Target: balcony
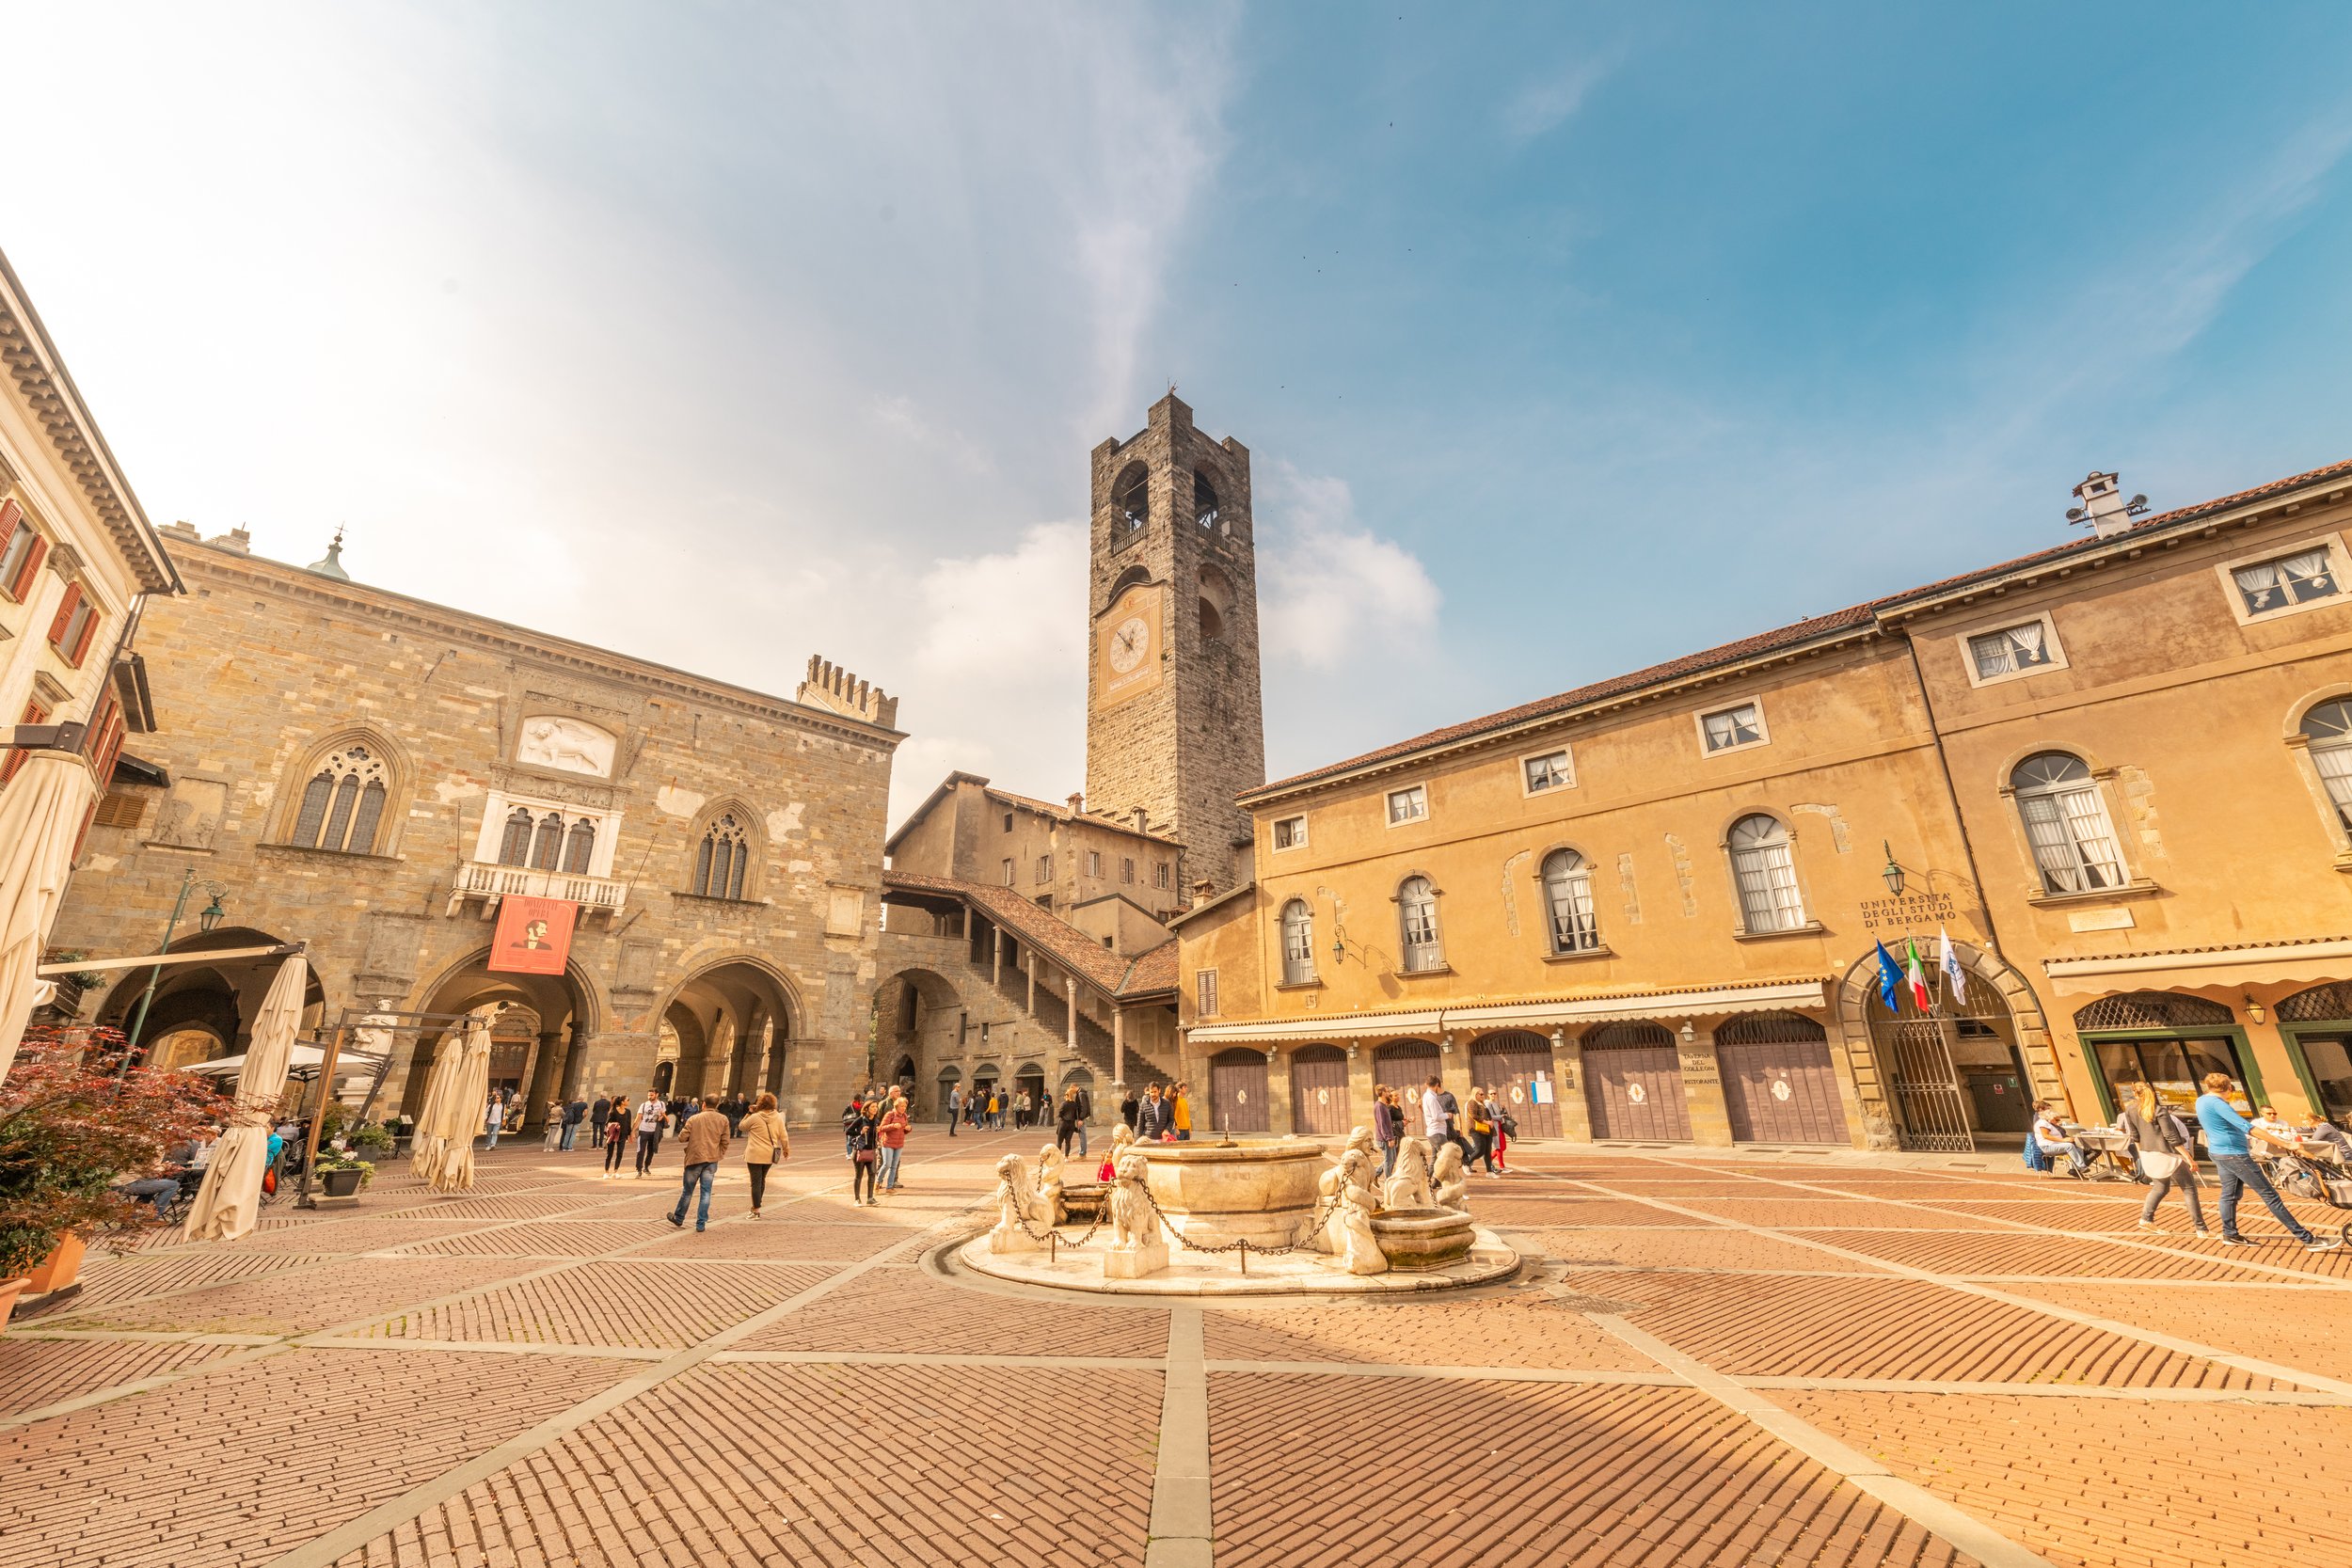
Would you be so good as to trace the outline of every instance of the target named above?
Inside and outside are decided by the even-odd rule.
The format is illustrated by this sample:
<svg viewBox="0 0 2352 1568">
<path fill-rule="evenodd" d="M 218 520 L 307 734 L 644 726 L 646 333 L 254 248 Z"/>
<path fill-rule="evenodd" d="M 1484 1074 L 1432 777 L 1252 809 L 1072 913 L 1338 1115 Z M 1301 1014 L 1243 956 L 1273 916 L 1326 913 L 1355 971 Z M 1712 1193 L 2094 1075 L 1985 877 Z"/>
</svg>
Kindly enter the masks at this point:
<svg viewBox="0 0 2352 1568">
<path fill-rule="evenodd" d="M 456 867 L 447 913 L 453 915 L 469 900 L 484 901 L 486 914 L 506 895 L 570 900 L 580 905 L 584 914 L 616 915 L 625 901 L 628 884 L 612 879 L 466 860 Z"/>
</svg>

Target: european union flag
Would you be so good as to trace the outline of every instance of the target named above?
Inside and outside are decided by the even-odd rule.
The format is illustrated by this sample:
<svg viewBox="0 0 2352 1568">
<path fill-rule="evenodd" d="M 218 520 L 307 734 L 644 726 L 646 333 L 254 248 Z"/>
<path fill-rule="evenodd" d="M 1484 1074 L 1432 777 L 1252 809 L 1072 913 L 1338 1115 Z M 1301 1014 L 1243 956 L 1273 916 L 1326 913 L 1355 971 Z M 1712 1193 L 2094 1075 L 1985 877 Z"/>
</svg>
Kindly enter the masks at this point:
<svg viewBox="0 0 2352 1568">
<path fill-rule="evenodd" d="M 1899 999 L 1904 978 L 1903 971 L 1881 941 L 1876 945 L 1876 955 L 1879 965 L 1882 999 L 1889 1011 L 1900 1014 Z"/>
</svg>

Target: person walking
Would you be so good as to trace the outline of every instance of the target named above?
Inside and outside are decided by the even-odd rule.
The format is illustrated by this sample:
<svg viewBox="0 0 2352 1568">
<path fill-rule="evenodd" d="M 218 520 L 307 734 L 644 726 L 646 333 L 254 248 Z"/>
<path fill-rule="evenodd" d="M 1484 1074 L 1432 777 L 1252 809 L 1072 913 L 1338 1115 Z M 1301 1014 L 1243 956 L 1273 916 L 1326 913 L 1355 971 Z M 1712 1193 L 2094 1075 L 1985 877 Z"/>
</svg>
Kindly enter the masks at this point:
<svg viewBox="0 0 2352 1568">
<path fill-rule="evenodd" d="M 564 1108 L 560 1101 L 551 1100 L 548 1104 L 543 1128 L 543 1151 L 555 1152 L 562 1138 L 564 1115 Z"/>
<path fill-rule="evenodd" d="M 639 1106 L 636 1115 L 637 1143 L 634 1176 L 640 1180 L 648 1174 L 669 1117 L 669 1109 L 658 1091 L 650 1091 Z"/>
<path fill-rule="evenodd" d="M 2142 1081 L 2134 1099 L 2118 1118 L 2118 1126 L 2131 1141 L 2135 1165 L 2150 1184 L 2137 1226 L 2144 1230 L 2161 1229 L 2154 1216 L 2168 1191 L 2179 1191 L 2190 1212 L 2196 1236 L 2210 1237 L 2201 1207 L 2196 1177 L 2194 1135 L 2178 1113 L 2163 1107 L 2153 1085 Z"/>
<path fill-rule="evenodd" d="M 1465 1172 L 1473 1169 L 1479 1161 L 1485 1160 L 1489 1178 L 1498 1176 L 1494 1162 L 1494 1129 L 1487 1094 L 1483 1088 L 1472 1087 L 1466 1112 L 1470 1149 L 1465 1160 Z"/>
<path fill-rule="evenodd" d="M 496 1090 L 492 1090 L 485 1110 L 485 1151 L 496 1148 L 505 1117 L 505 1104 Z"/>
<path fill-rule="evenodd" d="M 592 1136 L 600 1137 L 614 1104 L 613 1099 L 600 1092 L 589 1109 L 588 1121 L 593 1130 Z"/>
<path fill-rule="evenodd" d="M 743 1117 L 741 1126 L 746 1142 L 745 1156 L 750 1196 L 750 1218 L 760 1220 L 766 1182 L 771 1164 L 789 1156 L 788 1133 L 784 1120 L 776 1109 L 777 1101 L 773 1093 L 762 1092 L 752 1110 Z"/>
<path fill-rule="evenodd" d="M 1072 1142 L 1081 1136 L 1083 1125 L 1076 1086 L 1073 1086 L 1066 1090 L 1057 1116 L 1057 1144 L 1065 1157 L 1070 1154 Z M 1083 1158 L 1085 1152 L 1082 1145 L 1078 1154 Z"/>
<path fill-rule="evenodd" d="M 992 1085 L 989 1094 L 987 1110 L 989 1130 L 1001 1132 L 1004 1127 L 1004 1096 Z"/>
<path fill-rule="evenodd" d="M 901 1157 L 911 1127 L 909 1109 L 902 1096 L 895 1089 L 877 1125 L 879 1154 L 876 1183 L 882 1193 L 892 1194 L 898 1190 L 898 1178 Z"/>
<path fill-rule="evenodd" d="M 952 1138 L 958 1135 L 964 1100 L 962 1087 L 959 1085 L 950 1089 L 946 1103 L 946 1118 L 947 1134 Z"/>
<path fill-rule="evenodd" d="M 700 1189 L 694 1227 L 698 1233 L 707 1227 L 716 1172 L 730 1141 L 728 1119 L 711 1103 L 697 1111 L 682 1128 L 683 1183 L 677 1205 L 669 1217 L 673 1227 L 682 1228 L 687 1206 Z"/>
<path fill-rule="evenodd" d="M 1189 1100 L 1187 1083 L 1181 1081 L 1175 1085 L 1171 1110 L 1171 1121 L 1177 1142 L 1187 1142 L 1191 1140 L 1193 1123 L 1191 1103 Z"/>
<path fill-rule="evenodd" d="M 1374 1117 L 1375 1143 L 1382 1154 L 1382 1180 L 1392 1176 L 1398 1149 L 1403 1136 L 1403 1118 L 1395 1091 L 1385 1085 L 1375 1085 Z"/>
<path fill-rule="evenodd" d="M 2252 1244 L 2239 1233 L 2235 1212 L 2241 1189 L 2251 1188 L 2276 1219 L 2311 1252 L 2326 1251 L 2343 1244 L 2337 1238 L 2319 1238 L 2296 1219 L 2253 1159 L 2248 1142 L 2251 1125 L 2224 1097 L 2233 1085 L 2228 1074 L 2208 1073 L 2202 1081 L 2204 1091 L 2195 1102 L 2196 1113 L 2220 1182 L 2219 1205 L 2223 1244 Z M 2255 1133 L 2276 1144 L 2266 1134 Z"/>
<path fill-rule="evenodd" d="M 1089 1151 L 1089 1126 L 1093 1110 L 1090 1089 L 1087 1085 L 1081 1084 L 1073 1086 L 1078 1108 L 1076 1132 L 1078 1145 L 1077 1153 L 1080 1159 L 1088 1158 Z"/>
<path fill-rule="evenodd" d="M 1120 1101 L 1120 1110 L 1121 1118 L 1131 1132 L 1138 1132 L 1141 1101 L 1136 1093 L 1129 1092 Z"/>
<path fill-rule="evenodd" d="M 588 1102 L 575 1094 L 571 1101 L 563 1106 L 564 1125 L 559 1149 L 568 1152 L 575 1149 L 580 1129 L 586 1120 L 589 1108 Z"/>
<path fill-rule="evenodd" d="M 1162 1084 L 1154 1083 L 1149 1087 L 1139 1107 L 1136 1127 L 1138 1140 L 1146 1142 L 1173 1141 L 1173 1107 L 1169 1100 L 1164 1095 Z"/>
<path fill-rule="evenodd" d="M 624 1152 L 630 1143 L 631 1122 L 630 1107 L 625 1100 L 616 1098 L 607 1102 L 599 1132 L 605 1149 L 604 1164 L 600 1180 L 611 1180 L 620 1169 Z"/>
<path fill-rule="evenodd" d="M 1433 1074 L 1427 1081 L 1421 1098 L 1421 1107 L 1425 1135 L 1434 1151 L 1441 1143 L 1454 1143 L 1462 1148 L 1466 1159 L 1469 1151 L 1454 1131 L 1454 1107 L 1452 1097 L 1443 1090 L 1440 1077 Z"/>
<path fill-rule="evenodd" d="M 866 1206 L 874 1206 L 873 1191 L 879 1150 L 875 1121 L 867 1116 L 862 1103 L 853 1096 L 841 1117 L 847 1156 L 851 1167 L 850 1188 L 853 1203 Z"/>
</svg>

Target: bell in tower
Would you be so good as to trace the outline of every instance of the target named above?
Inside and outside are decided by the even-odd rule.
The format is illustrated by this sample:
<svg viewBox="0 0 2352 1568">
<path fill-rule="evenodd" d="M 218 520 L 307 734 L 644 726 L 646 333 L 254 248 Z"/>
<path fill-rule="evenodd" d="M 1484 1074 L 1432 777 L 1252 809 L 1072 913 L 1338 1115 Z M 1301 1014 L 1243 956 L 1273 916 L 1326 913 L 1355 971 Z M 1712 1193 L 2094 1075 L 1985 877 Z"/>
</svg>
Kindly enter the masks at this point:
<svg viewBox="0 0 2352 1568">
<path fill-rule="evenodd" d="M 1233 803 L 1236 794 L 1264 782 L 1257 608 L 1248 450 L 1232 437 L 1214 442 L 1195 430 L 1191 410 L 1171 392 L 1150 408 L 1146 429 L 1125 440 L 1105 440 L 1092 452 L 1087 794 L 1089 809 L 1172 836 L 1185 847 L 1182 887 L 1204 879 L 1220 893 L 1248 877 L 1249 816 Z"/>
</svg>

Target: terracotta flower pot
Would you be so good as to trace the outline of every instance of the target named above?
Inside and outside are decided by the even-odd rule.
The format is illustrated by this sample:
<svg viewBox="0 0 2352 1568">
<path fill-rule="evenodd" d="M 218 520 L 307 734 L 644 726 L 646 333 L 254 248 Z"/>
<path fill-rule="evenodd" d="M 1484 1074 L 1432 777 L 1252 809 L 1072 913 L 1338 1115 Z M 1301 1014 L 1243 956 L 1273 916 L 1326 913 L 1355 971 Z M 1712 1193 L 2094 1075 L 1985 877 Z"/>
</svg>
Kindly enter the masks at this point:
<svg viewBox="0 0 2352 1568">
<path fill-rule="evenodd" d="M 0 1280 L 0 1332 L 5 1332 L 6 1323 L 19 1296 L 23 1293 L 28 1282 L 24 1275 Z"/>
<path fill-rule="evenodd" d="M 65 1289 L 75 1281 L 87 1245 L 82 1237 L 69 1233 L 60 1239 L 46 1259 L 30 1273 L 24 1293 L 42 1294 Z"/>
</svg>

